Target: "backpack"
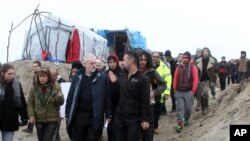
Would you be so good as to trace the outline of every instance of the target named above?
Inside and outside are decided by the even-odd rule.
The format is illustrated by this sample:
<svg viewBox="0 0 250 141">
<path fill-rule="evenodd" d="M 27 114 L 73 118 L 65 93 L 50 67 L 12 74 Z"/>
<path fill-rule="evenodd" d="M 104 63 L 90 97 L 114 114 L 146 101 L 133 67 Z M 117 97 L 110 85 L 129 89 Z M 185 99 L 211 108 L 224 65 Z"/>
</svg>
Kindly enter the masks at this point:
<svg viewBox="0 0 250 141">
<path fill-rule="evenodd" d="M 219 73 L 225 73 L 226 72 L 224 67 L 220 67 L 219 69 Z"/>
<path fill-rule="evenodd" d="M 221 62 L 219 65 L 219 73 L 226 73 L 226 66 L 227 66 L 226 62 Z"/>
</svg>

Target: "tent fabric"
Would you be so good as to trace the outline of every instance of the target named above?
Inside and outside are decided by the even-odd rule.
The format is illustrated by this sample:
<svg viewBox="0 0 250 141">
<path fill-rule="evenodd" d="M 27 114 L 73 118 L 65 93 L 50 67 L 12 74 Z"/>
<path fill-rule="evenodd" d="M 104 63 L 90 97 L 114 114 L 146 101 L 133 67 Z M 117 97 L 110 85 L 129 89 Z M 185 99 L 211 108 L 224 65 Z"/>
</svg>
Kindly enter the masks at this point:
<svg viewBox="0 0 250 141">
<path fill-rule="evenodd" d="M 135 48 L 142 48 L 146 49 L 147 48 L 146 43 L 146 38 L 142 36 L 140 32 L 138 31 L 130 31 L 127 29 L 123 30 L 96 30 L 95 32 L 99 35 L 103 37 L 108 40 L 107 41 L 108 43 L 107 42 L 108 47 L 112 47 L 114 43 L 114 36 L 118 34 L 124 34 L 128 37 L 129 41 L 129 43 L 128 41 L 130 47 Z"/>
<path fill-rule="evenodd" d="M 140 32 L 136 31 L 132 31 L 130 32 L 129 33 L 130 41 L 132 45 L 133 48 L 145 48 L 146 49 L 147 48 L 146 43 L 146 38 L 143 37 Z"/>
<path fill-rule="evenodd" d="M 51 14 L 47 16 L 41 16 L 42 20 L 40 21 L 38 16 L 33 23 L 37 23 L 36 25 L 32 25 L 31 29 L 26 31 L 25 40 L 22 56 L 24 60 L 42 60 L 46 58 L 48 61 L 59 62 L 71 62 L 74 60 L 82 60 L 83 56 L 87 53 L 92 53 L 103 58 L 107 58 L 109 53 L 109 49 L 107 47 L 107 40 L 87 28 L 83 28 L 65 20 L 59 18 Z M 71 35 L 73 38 L 73 40 L 70 40 Z M 69 44 L 73 45 L 68 48 L 68 47 Z M 77 33 L 78 35 L 79 38 L 77 38 Z"/>
<path fill-rule="evenodd" d="M 80 38 L 78 32 L 78 30 L 76 29 L 74 29 L 71 35 L 68 43 L 66 57 L 67 55 L 66 61 L 67 63 L 71 63 L 75 61 L 79 60 L 80 56 Z"/>
</svg>

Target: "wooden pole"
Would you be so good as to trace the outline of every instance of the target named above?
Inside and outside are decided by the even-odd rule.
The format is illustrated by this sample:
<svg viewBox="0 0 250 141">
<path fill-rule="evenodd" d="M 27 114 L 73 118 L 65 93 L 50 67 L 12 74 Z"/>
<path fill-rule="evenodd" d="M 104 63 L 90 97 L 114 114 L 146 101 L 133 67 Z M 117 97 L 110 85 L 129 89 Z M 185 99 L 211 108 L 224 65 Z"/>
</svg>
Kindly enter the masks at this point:
<svg viewBox="0 0 250 141">
<path fill-rule="evenodd" d="M 9 51 L 10 41 L 10 37 L 13 30 L 13 21 L 11 25 L 11 31 L 10 29 L 8 38 L 7 51 L 7 61 L 6 62 L 10 61 L 9 60 Z"/>
</svg>

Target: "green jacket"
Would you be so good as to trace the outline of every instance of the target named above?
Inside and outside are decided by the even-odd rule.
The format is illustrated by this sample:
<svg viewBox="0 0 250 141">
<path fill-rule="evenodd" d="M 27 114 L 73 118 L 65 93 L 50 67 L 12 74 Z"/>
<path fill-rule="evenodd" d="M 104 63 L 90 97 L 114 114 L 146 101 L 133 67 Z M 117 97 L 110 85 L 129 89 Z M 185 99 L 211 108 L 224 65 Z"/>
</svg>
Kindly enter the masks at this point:
<svg viewBox="0 0 250 141">
<path fill-rule="evenodd" d="M 46 92 L 44 95 L 40 93 L 41 89 L 42 88 L 32 86 L 31 90 L 29 94 L 27 105 L 29 119 L 30 117 L 34 117 L 36 122 L 46 122 L 59 121 L 60 117 L 59 110 L 60 110 L 60 106 L 64 103 L 64 98 L 63 96 L 59 97 L 57 95 L 58 92 L 61 92 L 61 88 L 60 84 L 57 83 L 53 84 L 48 84 L 48 86 L 46 88 Z"/>
</svg>

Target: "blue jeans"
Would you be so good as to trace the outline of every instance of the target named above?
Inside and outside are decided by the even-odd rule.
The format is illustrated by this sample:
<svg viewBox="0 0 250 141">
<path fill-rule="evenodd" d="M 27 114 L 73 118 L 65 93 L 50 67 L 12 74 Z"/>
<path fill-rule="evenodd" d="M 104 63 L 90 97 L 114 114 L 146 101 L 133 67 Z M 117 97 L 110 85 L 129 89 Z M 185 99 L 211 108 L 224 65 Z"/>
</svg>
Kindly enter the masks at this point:
<svg viewBox="0 0 250 141">
<path fill-rule="evenodd" d="M 14 132 L 12 131 L 1 131 L 2 133 L 2 141 L 12 141 L 13 140 Z"/>
</svg>

